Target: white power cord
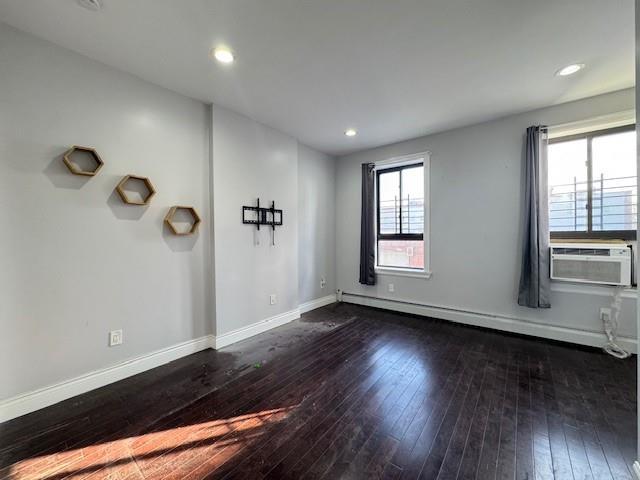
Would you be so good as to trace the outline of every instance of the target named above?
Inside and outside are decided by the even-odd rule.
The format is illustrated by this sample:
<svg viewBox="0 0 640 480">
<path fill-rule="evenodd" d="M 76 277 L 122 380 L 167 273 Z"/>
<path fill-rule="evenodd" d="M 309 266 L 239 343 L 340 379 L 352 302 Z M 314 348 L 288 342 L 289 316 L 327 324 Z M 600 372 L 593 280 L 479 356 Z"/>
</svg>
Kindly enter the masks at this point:
<svg viewBox="0 0 640 480">
<path fill-rule="evenodd" d="M 607 344 L 603 347 L 604 351 L 617 358 L 622 359 L 629 357 L 630 353 L 625 350 L 616 343 L 620 311 L 621 311 L 623 287 L 616 287 L 611 306 L 611 315 L 603 315 L 604 329 L 608 340 Z"/>
</svg>

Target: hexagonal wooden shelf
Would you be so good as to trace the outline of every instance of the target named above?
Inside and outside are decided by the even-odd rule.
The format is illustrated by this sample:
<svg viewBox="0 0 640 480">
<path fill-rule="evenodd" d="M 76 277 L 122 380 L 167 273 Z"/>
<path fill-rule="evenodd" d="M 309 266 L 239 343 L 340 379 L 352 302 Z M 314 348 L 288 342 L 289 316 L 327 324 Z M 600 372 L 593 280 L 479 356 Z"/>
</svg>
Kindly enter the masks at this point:
<svg viewBox="0 0 640 480">
<path fill-rule="evenodd" d="M 124 203 L 132 205 L 148 205 L 151 199 L 155 194 L 156 192 L 154 187 L 148 178 L 134 175 L 126 175 L 118 184 L 116 187 L 116 191 Z M 128 196 L 126 192 L 126 184 L 131 181 L 142 182 L 145 186 L 147 192 L 142 201 L 133 199 Z"/>
<path fill-rule="evenodd" d="M 98 154 L 95 149 L 88 147 L 74 146 L 66 152 L 63 157 L 63 161 L 72 174 L 86 176 L 95 176 L 102 167 L 104 163 Z M 89 154 L 95 163 L 95 167 L 91 170 L 83 170 L 78 164 L 74 162 L 72 157 L 77 152 L 83 152 Z"/>
<path fill-rule="evenodd" d="M 197 231 L 198 227 L 201 222 L 200 218 L 194 207 L 188 206 L 175 206 L 171 207 L 164 220 L 172 232 L 176 235 L 189 235 L 193 234 Z M 184 211 L 189 213 L 192 219 L 191 226 L 188 230 L 184 231 L 177 229 L 173 222 L 174 221 L 174 217 L 178 211 Z"/>
</svg>

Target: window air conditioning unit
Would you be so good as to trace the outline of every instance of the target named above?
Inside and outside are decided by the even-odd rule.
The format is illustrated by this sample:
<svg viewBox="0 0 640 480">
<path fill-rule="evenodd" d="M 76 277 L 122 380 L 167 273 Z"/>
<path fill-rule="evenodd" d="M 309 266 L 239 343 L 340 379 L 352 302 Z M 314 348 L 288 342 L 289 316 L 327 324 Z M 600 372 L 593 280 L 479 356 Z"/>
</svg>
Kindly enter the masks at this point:
<svg viewBox="0 0 640 480">
<path fill-rule="evenodd" d="M 574 282 L 612 285 L 631 286 L 631 247 L 623 244 L 590 244 L 570 243 L 568 244 L 551 244 L 551 279 Z"/>
</svg>

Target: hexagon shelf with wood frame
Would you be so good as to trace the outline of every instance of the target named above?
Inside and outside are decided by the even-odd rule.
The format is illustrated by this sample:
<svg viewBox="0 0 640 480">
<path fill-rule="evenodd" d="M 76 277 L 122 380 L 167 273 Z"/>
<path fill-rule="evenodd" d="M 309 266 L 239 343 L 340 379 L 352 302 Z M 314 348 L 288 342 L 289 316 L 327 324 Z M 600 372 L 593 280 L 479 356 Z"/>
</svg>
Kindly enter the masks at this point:
<svg viewBox="0 0 640 480">
<path fill-rule="evenodd" d="M 190 235 L 196 233 L 201 220 L 195 208 L 190 206 L 172 206 L 165 217 L 165 221 L 174 235 Z M 191 216 L 190 229 L 184 230 L 177 228 L 175 215 L 181 213 L 187 213 Z"/>
<path fill-rule="evenodd" d="M 126 175 L 118 184 L 116 187 L 116 191 L 124 203 L 132 205 L 139 205 L 141 206 L 149 204 L 156 191 L 153 185 L 148 178 L 134 175 Z M 138 200 L 127 194 L 127 183 L 138 183 L 143 184 L 147 194 L 141 193 L 140 195 L 143 200 Z"/>
<path fill-rule="evenodd" d="M 96 151 L 96 150 L 90 147 L 74 146 L 66 152 L 63 157 L 63 161 L 72 174 L 84 176 L 93 176 L 97 174 L 104 164 L 104 163 Z M 95 168 L 85 170 L 72 158 L 79 153 L 83 153 L 89 156 L 95 164 Z"/>
</svg>

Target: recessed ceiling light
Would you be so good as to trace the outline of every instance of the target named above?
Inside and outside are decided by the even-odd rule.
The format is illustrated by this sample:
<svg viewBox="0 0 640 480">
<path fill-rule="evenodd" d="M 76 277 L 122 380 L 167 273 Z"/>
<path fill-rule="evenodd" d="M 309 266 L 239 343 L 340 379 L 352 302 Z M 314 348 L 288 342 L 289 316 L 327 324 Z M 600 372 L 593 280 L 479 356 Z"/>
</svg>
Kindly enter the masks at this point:
<svg viewBox="0 0 640 480">
<path fill-rule="evenodd" d="M 349 137 L 353 137 L 356 136 L 357 132 L 355 129 L 352 128 L 345 130 L 344 134 Z"/>
<path fill-rule="evenodd" d="M 585 64 L 579 63 L 575 64 L 571 64 L 566 66 L 562 68 L 556 72 L 556 76 L 568 76 L 576 73 L 581 70 L 585 67 Z"/>
<path fill-rule="evenodd" d="M 102 7 L 102 0 L 77 0 L 79 5 L 90 10 L 95 11 L 99 11 Z"/>
<path fill-rule="evenodd" d="M 234 60 L 234 56 L 231 50 L 226 47 L 217 47 L 213 49 L 211 53 L 214 58 L 221 63 L 228 64 L 232 63 Z"/>
</svg>

